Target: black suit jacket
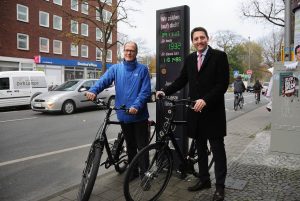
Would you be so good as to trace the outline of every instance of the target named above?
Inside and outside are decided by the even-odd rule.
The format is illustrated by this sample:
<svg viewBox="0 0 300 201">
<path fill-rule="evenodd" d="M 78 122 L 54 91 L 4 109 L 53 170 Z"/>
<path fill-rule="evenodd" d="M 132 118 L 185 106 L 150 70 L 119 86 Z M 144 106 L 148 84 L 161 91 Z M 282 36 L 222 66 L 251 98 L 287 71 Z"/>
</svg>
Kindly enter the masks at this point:
<svg viewBox="0 0 300 201">
<path fill-rule="evenodd" d="M 203 136 L 207 138 L 216 138 L 226 136 L 226 119 L 224 98 L 224 94 L 226 93 L 229 83 L 229 66 L 226 53 L 212 48 L 210 46 L 205 57 L 200 71 L 197 70 L 197 53 L 195 52 L 191 53 L 185 58 L 184 65 L 178 78 L 169 86 L 163 89 L 163 90 L 167 96 L 183 88 L 188 82 L 189 86 L 189 96 L 192 100 L 203 99 L 206 103 L 206 104 L 201 113 L 190 110 L 188 112 L 188 136 L 194 138 Z"/>
</svg>

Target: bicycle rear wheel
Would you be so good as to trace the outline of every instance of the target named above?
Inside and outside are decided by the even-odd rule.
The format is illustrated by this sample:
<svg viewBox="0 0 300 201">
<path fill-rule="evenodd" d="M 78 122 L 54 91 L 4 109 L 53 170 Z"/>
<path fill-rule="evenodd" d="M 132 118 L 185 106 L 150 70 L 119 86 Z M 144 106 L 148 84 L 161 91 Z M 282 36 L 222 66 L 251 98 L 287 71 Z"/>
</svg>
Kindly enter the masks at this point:
<svg viewBox="0 0 300 201">
<path fill-rule="evenodd" d="M 122 173 L 125 171 L 128 165 L 128 158 L 126 150 L 126 144 L 123 133 L 121 131 L 118 135 L 118 139 L 119 139 L 118 145 L 116 150 L 115 161 L 119 161 L 115 166 L 115 170 L 119 173 L 121 174 Z"/>
<path fill-rule="evenodd" d="M 234 110 L 236 111 L 238 108 L 238 106 L 239 102 L 238 104 L 239 101 L 237 97 L 235 97 L 234 102 Z"/>
<path fill-rule="evenodd" d="M 162 193 L 165 189 L 169 181 L 172 174 L 173 163 L 171 151 L 164 145 L 156 143 L 149 145 L 140 151 L 132 161 L 126 174 L 124 185 L 124 194 L 127 201 L 157 200 Z M 145 171 L 140 169 L 142 168 L 137 168 L 140 161 L 145 158 L 149 158 L 149 164 Z"/>
<path fill-rule="evenodd" d="M 79 188 L 77 199 L 79 201 L 88 201 L 94 185 L 97 175 L 99 167 L 103 149 L 97 144 L 99 143 L 94 143 L 96 144 L 93 144 L 89 152 L 85 165 L 82 176 L 81 182 Z"/>
</svg>

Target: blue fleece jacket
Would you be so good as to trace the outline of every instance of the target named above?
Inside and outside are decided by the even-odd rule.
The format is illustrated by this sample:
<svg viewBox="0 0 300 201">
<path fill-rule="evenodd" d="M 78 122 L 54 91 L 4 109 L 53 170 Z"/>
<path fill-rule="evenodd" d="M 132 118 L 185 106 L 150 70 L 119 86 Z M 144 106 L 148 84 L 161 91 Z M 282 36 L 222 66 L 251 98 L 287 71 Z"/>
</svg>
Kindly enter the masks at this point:
<svg viewBox="0 0 300 201">
<path fill-rule="evenodd" d="M 124 61 L 118 64 L 112 65 L 98 81 L 91 87 L 89 91 L 95 94 L 99 93 L 109 86 L 114 82 L 115 86 L 116 93 L 115 100 L 115 106 L 118 107 L 125 104 L 126 108 L 135 107 L 139 112 L 135 115 L 126 114 L 124 111 L 120 110 L 117 111 L 117 116 L 120 121 L 126 123 L 136 122 L 148 119 L 149 115 L 147 105 L 147 103 L 151 95 L 151 91 L 150 76 L 148 70 L 146 66 L 139 63 L 135 60 L 130 62 Z"/>
</svg>

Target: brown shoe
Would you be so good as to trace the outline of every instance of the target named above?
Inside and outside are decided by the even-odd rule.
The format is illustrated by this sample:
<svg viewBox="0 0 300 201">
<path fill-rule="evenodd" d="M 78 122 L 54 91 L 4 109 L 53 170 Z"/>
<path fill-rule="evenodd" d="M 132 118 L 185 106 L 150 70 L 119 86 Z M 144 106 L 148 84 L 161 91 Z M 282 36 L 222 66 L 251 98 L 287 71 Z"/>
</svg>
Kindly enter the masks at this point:
<svg viewBox="0 0 300 201">
<path fill-rule="evenodd" d="M 192 186 L 188 187 L 188 191 L 197 191 L 205 189 L 211 188 L 211 184 L 210 180 L 209 180 L 205 182 L 203 182 L 199 180 L 194 186 Z"/>
<path fill-rule="evenodd" d="M 224 188 L 217 188 L 215 192 L 213 197 L 213 201 L 223 201 L 225 196 L 225 193 Z"/>
</svg>

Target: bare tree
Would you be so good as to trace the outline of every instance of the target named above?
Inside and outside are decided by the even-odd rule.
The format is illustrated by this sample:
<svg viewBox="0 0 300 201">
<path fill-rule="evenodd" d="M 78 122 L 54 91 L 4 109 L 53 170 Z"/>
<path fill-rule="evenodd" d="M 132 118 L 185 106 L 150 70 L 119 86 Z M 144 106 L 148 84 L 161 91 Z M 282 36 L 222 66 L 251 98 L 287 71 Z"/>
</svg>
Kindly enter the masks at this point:
<svg viewBox="0 0 300 201">
<path fill-rule="evenodd" d="M 283 37 L 283 33 L 282 30 L 277 30 L 279 31 L 274 31 L 272 32 L 268 35 L 260 39 L 259 42 L 263 47 L 263 52 L 264 62 L 267 66 L 271 67 L 277 60 L 278 62 L 278 57 L 280 54 L 280 49 Z"/>
<path fill-rule="evenodd" d="M 277 26 L 284 27 L 284 15 L 285 3 L 284 5 L 285 0 L 252 0 L 250 1 L 246 1 L 241 4 L 241 10 L 244 17 L 248 18 L 252 18 L 256 19 L 260 21 L 266 21 L 273 24 Z"/>
<path fill-rule="evenodd" d="M 224 31 L 219 31 L 214 34 L 211 39 L 212 43 L 213 43 L 216 45 L 225 52 L 227 53 L 236 45 L 241 43 L 243 39 L 242 36 L 239 35 L 231 31 L 227 30 L 222 30 Z"/>
<path fill-rule="evenodd" d="M 101 75 L 105 73 L 107 64 L 108 50 L 114 47 L 117 51 L 117 43 L 121 43 L 118 39 L 116 40 L 112 40 L 112 33 L 117 31 L 117 24 L 121 22 L 126 24 L 131 27 L 135 27 L 128 21 L 128 13 L 138 11 L 131 8 L 126 5 L 127 0 L 78 0 L 79 6 L 86 4 L 88 4 L 89 8 L 89 12 L 96 14 L 94 15 L 86 15 L 78 14 L 78 12 L 73 12 L 63 11 L 70 19 L 74 20 L 79 23 L 87 23 L 90 25 L 89 30 L 95 30 L 95 34 L 97 39 L 86 37 L 79 34 L 74 34 L 69 32 L 64 34 L 68 37 L 71 38 L 74 44 L 78 45 L 83 42 L 88 43 L 98 48 L 96 49 L 101 52 L 101 56 L 102 66 Z"/>
</svg>

